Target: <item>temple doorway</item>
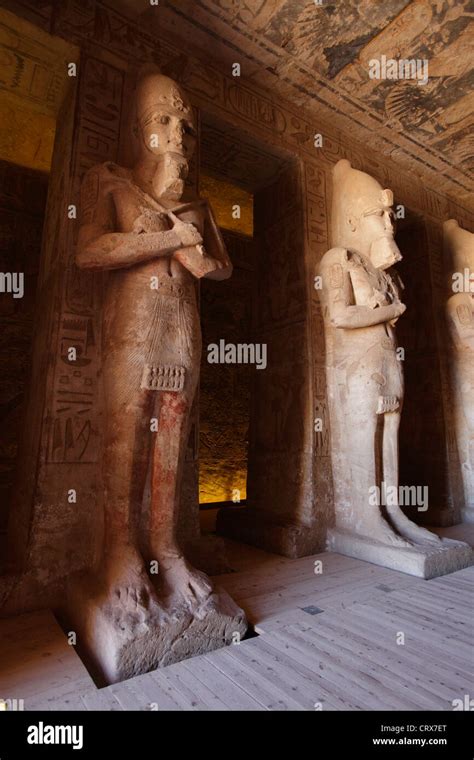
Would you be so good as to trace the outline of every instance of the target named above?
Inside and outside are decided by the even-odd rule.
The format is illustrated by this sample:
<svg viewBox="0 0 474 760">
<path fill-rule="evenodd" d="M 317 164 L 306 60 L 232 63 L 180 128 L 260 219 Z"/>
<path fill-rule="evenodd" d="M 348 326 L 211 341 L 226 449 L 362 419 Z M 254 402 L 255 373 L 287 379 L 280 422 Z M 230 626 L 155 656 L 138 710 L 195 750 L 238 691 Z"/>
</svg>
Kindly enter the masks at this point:
<svg viewBox="0 0 474 760">
<path fill-rule="evenodd" d="M 214 210 L 234 266 L 233 276 L 225 283 L 202 280 L 200 288 L 203 345 L 199 405 L 199 492 L 201 529 L 204 533 L 215 532 L 217 513 L 238 508 L 280 513 L 297 509 L 298 496 L 291 501 L 272 497 L 272 486 L 278 492 L 278 475 L 288 455 L 298 458 L 303 448 L 301 417 L 304 413 L 306 380 L 290 387 L 286 368 L 293 358 L 278 349 L 284 330 L 293 329 L 304 335 L 304 298 L 297 295 L 304 263 L 304 244 L 300 236 L 292 235 L 292 217 L 302 218 L 302 195 L 299 182 L 300 171 L 297 161 L 289 154 L 272 152 L 267 145 L 202 112 L 199 194 L 208 197 Z M 236 538 L 253 544 L 253 537 L 238 530 Z M 288 375 L 298 380 L 297 365 Z M 268 369 L 270 352 L 273 364 Z M 287 230 L 281 232 L 287 218 Z"/>
</svg>

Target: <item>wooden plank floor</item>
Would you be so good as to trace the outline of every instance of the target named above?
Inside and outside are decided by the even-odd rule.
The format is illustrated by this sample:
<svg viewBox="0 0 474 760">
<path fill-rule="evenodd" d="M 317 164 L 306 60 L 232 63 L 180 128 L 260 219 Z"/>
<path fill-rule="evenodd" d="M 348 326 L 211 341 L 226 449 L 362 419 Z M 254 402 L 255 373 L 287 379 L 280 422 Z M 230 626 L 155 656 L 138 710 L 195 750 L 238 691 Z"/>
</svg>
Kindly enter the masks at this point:
<svg viewBox="0 0 474 760">
<path fill-rule="evenodd" d="M 96 686 L 76 653 L 73 646 L 69 646 L 67 639 L 52 613 L 47 610 L 0 620 L 0 700 L 15 699 L 23 699 L 26 705 L 32 705 L 36 700 L 43 701 L 53 694 L 59 699 L 69 699 L 71 690 L 77 690 L 80 694 Z"/>
<path fill-rule="evenodd" d="M 74 663 L 64 660 L 64 677 L 76 682 L 67 694 L 63 681 L 51 688 L 28 686 L 26 666 L 18 671 L 17 696 L 26 696 L 24 709 L 133 710 L 371 710 L 452 710 L 452 701 L 474 693 L 472 584 L 474 579 L 474 567 L 428 581 L 332 553 L 292 560 L 228 541 L 228 555 L 235 572 L 214 578 L 244 609 L 259 635 L 232 646 L 99 690 L 87 681 Z M 15 666 L 11 664 L 8 677 L 15 676 Z"/>
</svg>

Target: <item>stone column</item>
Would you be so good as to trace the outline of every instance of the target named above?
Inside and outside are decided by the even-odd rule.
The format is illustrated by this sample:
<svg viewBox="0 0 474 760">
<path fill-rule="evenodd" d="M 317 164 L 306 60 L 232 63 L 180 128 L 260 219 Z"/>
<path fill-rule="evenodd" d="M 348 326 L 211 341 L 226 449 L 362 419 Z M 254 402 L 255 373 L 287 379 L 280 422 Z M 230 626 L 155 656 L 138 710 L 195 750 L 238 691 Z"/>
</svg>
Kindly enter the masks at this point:
<svg viewBox="0 0 474 760">
<path fill-rule="evenodd" d="M 463 497 L 461 513 L 463 522 L 474 523 L 474 272 L 474 234 L 460 227 L 456 220 L 452 219 L 444 223 L 443 228 L 444 249 L 447 269 L 450 274 L 450 295 L 446 302 L 446 315 L 449 338 L 446 355 L 450 373 L 454 429 Z"/>
<path fill-rule="evenodd" d="M 71 86 L 58 121 L 43 240 L 33 367 L 22 447 L 19 459 L 19 477 L 16 502 L 12 507 L 9 540 L 12 572 L 21 573 L 13 584 L 4 611 L 21 611 L 58 602 L 58 591 L 69 574 L 95 562 L 101 541 L 100 424 L 100 318 L 102 287 L 101 277 L 78 271 L 73 261 L 78 228 L 79 188 L 84 172 L 96 163 L 117 159 L 125 72 L 94 50 L 77 61 L 77 78 L 71 77 Z"/>
</svg>

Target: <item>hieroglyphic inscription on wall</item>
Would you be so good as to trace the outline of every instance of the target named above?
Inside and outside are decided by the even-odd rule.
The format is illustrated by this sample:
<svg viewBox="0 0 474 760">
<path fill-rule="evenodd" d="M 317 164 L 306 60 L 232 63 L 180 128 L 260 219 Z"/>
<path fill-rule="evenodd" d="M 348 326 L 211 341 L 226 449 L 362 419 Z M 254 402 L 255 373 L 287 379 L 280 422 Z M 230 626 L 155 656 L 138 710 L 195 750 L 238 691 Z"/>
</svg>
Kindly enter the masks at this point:
<svg viewBox="0 0 474 760">
<path fill-rule="evenodd" d="M 77 40 L 86 39 L 92 40 L 102 48 L 117 54 L 121 57 L 126 56 L 133 60 L 152 61 L 160 44 L 156 39 L 115 8 L 93 0 L 65 0 L 58 5 L 54 19 L 54 32 L 69 39 Z"/>
<path fill-rule="evenodd" d="M 98 401 L 98 380 L 100 329 L 100 304 L 97 277 L 76 269 L 73 260 L 77 223 L 71 220 L 67 229 L 68 240 L 67 253 L 53 389 L 52 411 L 49 429 L 48 460 L 54 462 L 96 462 L 99 454 Z M 118 151 L 123 81 L 123 72 L 104 62 L 94 58 L 86 58 L 81 65 L 82 72 L 79 95 L 79 105 L 72 192 L 68 202 L 80 207 L 78 193 L 80 182 L 86 170 L 96 164 L 115 159 Z M 92 183 L 87 194 L 91 205 L 97 201 L 99 188 Z M 75 358 L 71 360 L 71 349 L 75 349 Z"/>
<path fill-rule="evenodd" d="M 50 37 L 26 22 L 0 9 L 0 47 L 2 54 L 0 62 L 0 89 L 4 94 L 9 93 L 38 113 L 56 116 L 63 98 L 67 83 L 64 70 L 71 51 L 68 44 L 59 39 L 54 40 L 54 44 L 50 44 Z"/>
<path fill-rule="evenodd" d="M 201 144 L 201 162 L 207 174 L 231 180 L 240 187 L 244 188 L 253 193 L 258 189 L 274 182 L 282 164 L 282 158 L 269 150 L 260 141 L 255 144 L 246 136 L 243 140 L 241 131 L 234 130 L 230 124 L 220 125 L 208 118 L 203 121 Z"/>
<path fill-rule="evenodd" d="M 328 237 L 326 205 L 327 203 L 327 190 L 326 186 L 327 182 L 325 170 L 316 162 L 304 161 L 306 196 L 307 234 L 307 243 L 312 256 L 315 257 L 315 264 L 327 249 Z"/>
<path fill-rule="evenodd" d="M 313 374 L 313 474 L 315 510 L 318 515 L 318 530 L 324 542 L 324 529 L 330 517 L 330 510 L 332 503 L 332 479 L 330 437 L 330 426 L 326 390 L 325 351 L 324 338 L 324 325 L 315 278 L 319 261 L 329 247 L 328 220 L 327 208 L 328 202 L 328 179 L 325 166 L 323 162 L 304 160 L 305 199 L 306 257 L 309 274 L 310 301 L 311 307 L 311 350 Z"/>
</svg>

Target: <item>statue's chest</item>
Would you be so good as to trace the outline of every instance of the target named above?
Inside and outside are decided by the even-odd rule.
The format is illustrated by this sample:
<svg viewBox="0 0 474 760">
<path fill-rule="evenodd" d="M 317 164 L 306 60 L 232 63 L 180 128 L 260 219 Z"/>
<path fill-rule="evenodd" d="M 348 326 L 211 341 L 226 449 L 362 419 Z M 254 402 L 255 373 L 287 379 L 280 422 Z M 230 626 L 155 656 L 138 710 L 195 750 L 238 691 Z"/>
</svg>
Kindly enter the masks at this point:
<svg viewBox="0 0 474 760">
<path fill-rule="evenodd" d="M 137 188 L 130 184 L 116 189 L 113 194 L 113 199 L 115 208 L 116 222 L 117 230 L 121 232 L 141 231 L 146 232 L 157 232 L 169 229 L 170 225 L 168 218 L 165 212 L 160 211 L 146 195 Z"/>
</svg>

